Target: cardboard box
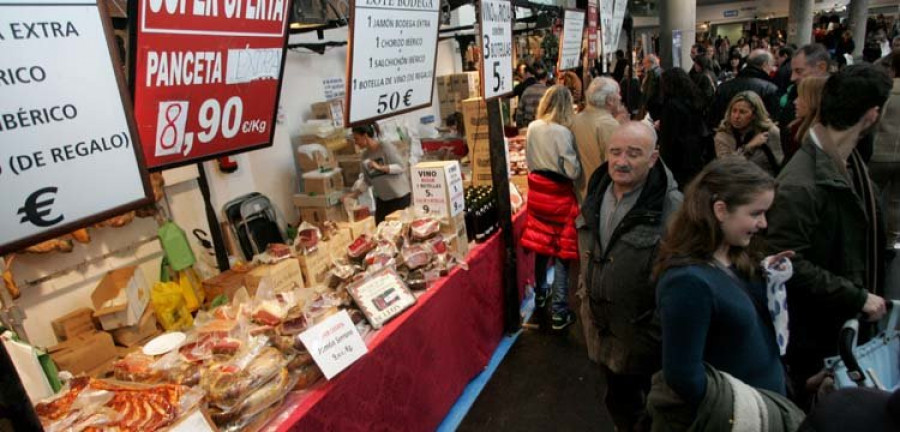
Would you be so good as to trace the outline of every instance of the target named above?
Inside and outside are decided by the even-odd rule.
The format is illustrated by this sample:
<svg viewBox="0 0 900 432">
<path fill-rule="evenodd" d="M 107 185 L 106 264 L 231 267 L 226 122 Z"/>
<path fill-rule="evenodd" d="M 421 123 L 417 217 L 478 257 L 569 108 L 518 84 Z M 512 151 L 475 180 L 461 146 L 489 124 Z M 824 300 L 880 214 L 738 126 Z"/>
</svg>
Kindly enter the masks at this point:
<svg viewBox="0 0 900 432">
<path fill-rule="evenodd" d="M 303 172 L 322 171 L 327 171 L 337 168 L 337 162 L 332 151 L 320 144 L 307 144 L 296 147 L 296 156 L 298 165 Z"/>
<path fill-rule="evenodd" d="M 109 333 L 100 331 L 81 335 L 49 348 L 48 352 L 60 370 L 66 370 L 74 374 L 87 372 L 102 366 L 117 357 L 117 351 L 112 337 Z"/>
<path fill-rule="evenodd" d="M 335 205 L 337 206 L 323 207 L 306 207 L 298 209 L 300 214 L 301 221 L 309 223 L 317 226 L 322 227 L 325 221 L 347 221 L 347 215 L 342 205 Z"/>
<path fill-rule="evenodd" d="M 79 335 L 93 332 L 97 330 L 92 317 L 94 311 L 90 308 L 84 307 L 75 310 L 52 321 L 51 322 L 52 329 L 58 340 L 61 342 Z"/>
<path fill-rule="evenodd" d="M 413 207 L 422 213 L 442 217 L 450 217 L 458 215 L 465 209 L 464 192 L 460 164 L 456 161 L 442 161 L 438 162 L 425 162 L 417 164 L 411 171 L 412 182 Z"/>
<path fill-rule="evenodd" d="M 360 221 L 352 222 L 344 222 L 337 224 L 341 228 L 346 228 L 350 230 L 351 236 L 354 240 L 363 234 L 374 234 L 376 230 L 375 218 L 371 216 Z"/>
<path fill-rule="evenodd" d="M 465 213 L 463 212 L 453 217 L 441 219 L 441 228 L 440 233 L 447 238 L 457 235 L 460 229 L 465 229 Z"/>
<path fill-rule="evenodd" d="M 344 181 L 341 170 L 339 168 L 325 172 L 307 172 L 302 175 L 303 183 L 303 192 L 310 195 L 315 194 L 320 194 L 324 195 L 343 191 L 344 185 Z"/>
<path fill-rule="evenodd" d="M 288 258 L 273 264 L 263 264 L 246 273 L 244 280 L 245 286 L 250 290 L 257 291 L 260 284 L 264 278 L 268 278 L 269 282 L 273 284 L 273 289 L 275 293 L 290 291 L 295 289 L 304 287 L 300 266 L 296 260 Z"/>
<path fill-rule="evenodd" d="M 341 258 L 346 256 L 347 252 L 347 248 L 352 242 L 354 238 L 349 228 L 339 228 L 332 236 L 330 240 L 326 244 L 330 254 L 334 258 Z"/>
<path fill-rule="evenodd" d="M 482 98 L 472 98 L 462 101 L 462 111 L 467 141 L 471 143 L 479 139 L 488 139 L 488 134 L 489 130 L 488 121 L 487 110 L 485 102 Z"/>
<path fill-rule="evenodd" d="M 293 195 L 293 203 L 297 208 L 318 207 L 330 207 L 340 205 L 343 196 L 343 192 L 337 191 L 332 193 L 324 195 L 320 194 L 316 194 L 312 195 L 308 194 L 297 194 Z"/>
<path fill-rule="evenodd" d="M 307 286 L 311 287 L 327 283 L 327 279 L 331 264 L 331 259 L 327 244 L 325 246 L 320 243 L 320 247 L 315 251 L 298 257 L 296 261 L 300 267 Z"/>
<path fill-rule="evenodd" d="M 338 166 L 341 169 L 345 187 L 351 187 L 359 178 L 361 171 L 361 155 L 357 154 L 352 155 L 342 155 L 336 157 Z"/>
<path fill-rule="evenodd" d="M 232 268 L 211 278 L 202 281 L 202 286 L 206 294 L 206 303 L 212 302 L 217 297 L 224 294 L 229 300 L 233 299 L 235 293 L 241 288 L 245 287 L 245 277 L 248 271 L 237 271 Z M 251 291 L 248 287 L 248 292 L 252 297 L 255 293 L 255 289 Z"/>
<path fill-rule="evenodd" d="M 467 230 L 464 223 L 463 223 L 456 232 L 455 235 L 445 235 L 445 239 L 448 241 L 448 245 L 451 251 L 457 254 L 458 257 L 464 258 L 467 256 L 469 249 Z"/>
<path fill-rule="evenodd" d="M 295 147 L 307 144 L 320 144 L 332 151 L 336 152 L 344 148 L 348 145 L 348 141 L 344 129 L 336 129 L 336 130 L 319 135 L 311 134 L 301 135 L 294 139 L 293 143 Z"/>
<path fill-rule="evenodd" d="M 151 309 L 153 308 L 147 308 L 139 323 L 135 326 L 123 327 L 112 331 L 111 333 L 114 340 L 117 344 L 126 347 L 130 347 L 134 346 L 140 342 L 160 333 L 157 327 L 157 321 L 155 313 Z"/>
<path fill-rule="evenodd" d="M 516 187 L 523 196 L 523 199 L 528 190 L 528 175 L 515 175 L 510 177 L 510 180 Z"/>
<path fill-rule="evenodd" d="M 343 98 L 337 98 L 326 101 L 314 103 L 311 106 L 312 115 L 314 119 L 326 119 L 331 121 L 335 126 L 342 127 L 343 125 Z"/>
<path fill-rule="evenodd" d="M 94 316 L 100 319 L 101 327 L 105 330 L 110 330 L 122 327 L 138 324 L 150 299 L 150 290 L 140 268 L 136 266 L 129 266 L 108 272 L 94 290 L 91 296 L 95 311 Z"/>
</svg>

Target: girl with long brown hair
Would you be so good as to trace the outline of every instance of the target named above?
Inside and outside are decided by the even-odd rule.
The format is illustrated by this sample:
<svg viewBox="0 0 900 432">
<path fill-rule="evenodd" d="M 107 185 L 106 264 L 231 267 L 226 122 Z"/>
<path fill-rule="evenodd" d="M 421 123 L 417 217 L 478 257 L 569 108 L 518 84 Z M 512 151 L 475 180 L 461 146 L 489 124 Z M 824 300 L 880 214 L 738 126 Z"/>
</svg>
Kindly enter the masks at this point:
<svg viewBox="0 0 900 432">
<path fill-rule="evenodd" d="M 775 333 L 768 313 L 765 286 L 758 264 L 761 258 L 755 235 L 767 226 L 765 213 L 774 201 L 775 180 L 758 166 L 742 158 L 726 157 L 712 162 L 688 185 L 682 206 L 674 216 L 661 245 L 655 274 L 658 278 L 657 292 L 663 339 L 663 375 L 667 384 L 683 399 L 696 407 L 704 399 L 707 383 L 705 363 L 754 387 L 785 395 L 785 378 Z M 779 260 L 790 253 L 774 257 Z"/>
</svg>

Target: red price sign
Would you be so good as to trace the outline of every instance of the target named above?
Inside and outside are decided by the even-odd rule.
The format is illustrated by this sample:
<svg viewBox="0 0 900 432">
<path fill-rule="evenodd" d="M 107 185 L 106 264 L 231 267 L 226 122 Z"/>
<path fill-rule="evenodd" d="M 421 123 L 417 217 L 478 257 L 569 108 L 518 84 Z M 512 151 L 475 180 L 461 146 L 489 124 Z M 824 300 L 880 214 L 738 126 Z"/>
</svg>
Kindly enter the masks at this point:
<svg viewBox="0 0 900 432">
<path fill-rule="evenodd" d="M 133 50 L 135 115 L 148 169 L 162 169 L 271 145 L 282 77 L 290 0 L 139 0 L 137 5 L 136 42 Z"/>
<path fill-rule="evenodd" d="M 597 29 L 598 21 L 598 13 L 597 0 L 589 0 L 588 3 L 587 13 L 588 39 L 588 58 L 592 60 L 598 58 L 598 33 Z"/>
</svg>

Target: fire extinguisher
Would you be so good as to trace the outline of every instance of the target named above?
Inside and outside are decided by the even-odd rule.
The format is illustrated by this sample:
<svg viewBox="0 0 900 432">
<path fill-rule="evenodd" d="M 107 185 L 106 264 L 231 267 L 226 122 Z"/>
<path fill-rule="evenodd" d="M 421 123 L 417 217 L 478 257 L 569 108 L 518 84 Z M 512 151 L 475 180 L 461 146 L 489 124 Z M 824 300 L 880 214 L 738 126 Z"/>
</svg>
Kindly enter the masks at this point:
<svg viewBox="0 0 900 432">
<path fill-rule="evenodd" d="M 231 157 L 227 156 L 225 157 L 217 158 L 218 166 L 221 172 L 226 173 L 232 173 L 237 171 L 239 166 L 237 162 Z"/>
</svg>

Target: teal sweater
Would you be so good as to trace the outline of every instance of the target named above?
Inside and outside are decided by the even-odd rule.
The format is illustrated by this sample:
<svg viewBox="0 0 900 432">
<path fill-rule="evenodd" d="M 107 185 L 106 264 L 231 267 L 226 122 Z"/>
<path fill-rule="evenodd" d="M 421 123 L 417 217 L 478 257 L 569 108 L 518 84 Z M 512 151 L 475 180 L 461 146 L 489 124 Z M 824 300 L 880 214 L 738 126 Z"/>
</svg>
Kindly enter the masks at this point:
<svg viewBox="0 0 900 432">
<path fill-rule="evenodd" d="M 704 361 L 755 388 L 785 394 L 785 378 L 771 322 L 765 322 L 758 313 L 753 302 L 742 287 L 725 272 L 710 265 L 693 265 L 668 269 L 660 279 L 657 291 L 663 339 L 663 373 L 669 386 L 686 401 L 695 406 L 701 402 L 706 392 L 707 380 Z M 762 305 L 766 304 L 764 284 L 752 283 L 747 285 Z"/>
</svg>

